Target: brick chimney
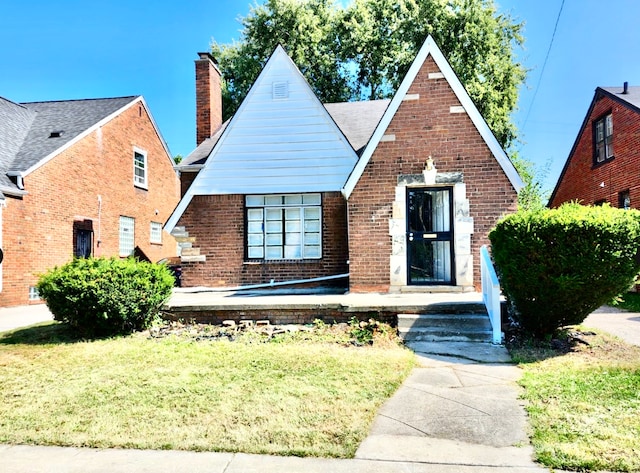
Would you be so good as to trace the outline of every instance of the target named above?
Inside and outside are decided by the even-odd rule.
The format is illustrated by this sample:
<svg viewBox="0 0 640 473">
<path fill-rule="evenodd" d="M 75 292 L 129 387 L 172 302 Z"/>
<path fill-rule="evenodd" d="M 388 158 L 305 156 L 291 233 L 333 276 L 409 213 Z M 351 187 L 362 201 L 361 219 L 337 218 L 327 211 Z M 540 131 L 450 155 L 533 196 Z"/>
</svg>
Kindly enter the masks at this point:
<svg viewBox="0 0 640 473">
<path fill-rule="evenodd" d="M 204 140 L 208 138 L 219 128 L 222 123 L 222 106 L 221 83 L 221 75 L 216 62 L 212 55 L 206 52 L 202 52 L 198 53 L 200 58 L 195 61 L 196 85 L 196 145 L 201 144 Z"/>
</svg>

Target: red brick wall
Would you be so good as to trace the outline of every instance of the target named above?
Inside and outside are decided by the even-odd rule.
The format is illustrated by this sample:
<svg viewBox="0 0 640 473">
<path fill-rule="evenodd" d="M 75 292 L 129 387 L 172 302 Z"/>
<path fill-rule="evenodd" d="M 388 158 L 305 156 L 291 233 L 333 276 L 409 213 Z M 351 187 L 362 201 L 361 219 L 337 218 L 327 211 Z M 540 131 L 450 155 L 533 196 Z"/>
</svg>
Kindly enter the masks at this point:
<svg viewBox="0 0 640 473">
<path fill-rule="evenodd" d="M 144 107 L 137 103 L 24 178 L 25 188 L 28 194 L 22 198 L 7 198 L 7 206 L 3 211 L 3 289 L 0 295 L 0 306 L 10 306 L 28 303 L 28 287 L 36 285 L 37 275 L 56 265 L 62 265 L 72 259 L 74 246 L 74 221 L 93 226 L 93 255 L 98 256 L 119 256 L 119 217 L 123 215 L 135 218 L 135 243 L 153 262 L 176 254 L 176 243 L 172 236 L 163 231 L 163 244 L 150 244 L 150 221 L 164 223 L 179 200 L 179 181 L 172 167 L 172 160 L 165 150 Z M 148 174 L 148 191 L 133 186 L 133 152 L 134 146 L 147 152 Z M 99 214 L 98 196 L 102 196 L 102 208 Z"/>
<path fill-rule="evenodd" d="M 398 174 L 420 174 L 424 168 L 427 157 L 431 155 L 439 172 L 462 172 L 470 205 L 470 216 L 474 218 L 475 232 L 471 241 L 474 258 L 474 283 L 479 286 L 479 250 L 481 245 L 488 243 L 487 234 L 502 215 L 515 211 L 517 207 L 517 194 L 499 165 L 466 113 L 450 113 L 450 107 L 461 105 L 445 79 L 428 79 L 428 73 L 441 72 L 430 56 L 425 62 L 407 94 L 419 94 L 419 100 L 403 101 L 385 133 L 395 135 L 395 141 L 380 142 L 349 200 L 348 207 L 350 229 L 349 242 L 350 266 L 350 287 L 352 291 L 388 290 L 390 280 L 391 238 L 388 233 Z"/>
<path fill-rule="evenodd" d="M 640 208 L 640 130 L 640 114 L 604 95 L 595 104 L 585 123 L 585 127 L 580 133 L 573 151 L 550 204 L 551 207 L 556 207 L 566 201 L 578 200 L 587 205 L 604 199 L 614 207 L 618 207 L 618 193 L 626 190 L 630 191 L 631 207 Z M 593 123 L 607 113 L 612 113 L 613 127 L 613 142 L 614 158 L 597 166 L 593 166 Z"/>
<path fill-rule="evenodd" d="M 346 210 L 344 200 L 339 192 L 323 194 L 322 206 L 323 212 L 323 256 L 320 260 L 252 262 L 244 262 L 245 231 L 244 226 L 244 195 L 232 195 L 194 196 L 186 211 L 177 225 L 184 226 L 190 237 L 195 237 L 194 248 L 200 248 L 200 253 L 206 255 L 206 262 L 183 262 L 183 286 L 200 286 L 215 287 L 245 285 L 267 283 L 273 280 L 277 282 L 312 278 L 347 273 L 348 252 L 346 222 Z"/>
<path fill-rule="evenodd" d="M 222 123 L 222 107 L 221 84 L 221 76 L 219 71 L 213 62 L 213 58 L 208 53 L 200 53 L 200 59 L 195 61 L 196 89 L 196 145 L 198 145 L 211 136 L 219 127 Z"/>
</svg>

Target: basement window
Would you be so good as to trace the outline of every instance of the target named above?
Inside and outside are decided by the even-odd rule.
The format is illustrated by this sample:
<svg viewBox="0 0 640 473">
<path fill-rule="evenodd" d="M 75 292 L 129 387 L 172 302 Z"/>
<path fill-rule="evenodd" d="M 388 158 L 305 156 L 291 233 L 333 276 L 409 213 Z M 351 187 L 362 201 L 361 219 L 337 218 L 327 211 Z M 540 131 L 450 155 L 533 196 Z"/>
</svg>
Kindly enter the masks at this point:
<svg viewBox="0 0 640 473">
<path fill-rule="evenodd" d="M 246 196 L 246 243 L 245 250 L 247 259 L 272 260 L 287 260 L 320 259 L 322 246 L 321 237 L 321 219 L 322 211 L 320 194 L 288 194 L 284 195 L 256 195 Z"/>
</svg>

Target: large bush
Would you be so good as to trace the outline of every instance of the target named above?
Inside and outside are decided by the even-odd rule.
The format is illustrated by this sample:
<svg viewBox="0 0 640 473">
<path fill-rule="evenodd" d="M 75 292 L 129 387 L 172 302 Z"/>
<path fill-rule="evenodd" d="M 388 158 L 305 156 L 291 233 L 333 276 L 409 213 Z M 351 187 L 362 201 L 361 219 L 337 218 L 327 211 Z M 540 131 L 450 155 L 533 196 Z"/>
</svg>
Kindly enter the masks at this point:
<svg viewBox="0 0 640 473">
<path fill-rule="evenodd" d="M 551 334 L 561 327 L 581 323 L 589 313 L 629 288 L 640 270 L 640 212 L 633 210 L 621 210 L 607 206 L 589 207 L 570 202 L 558 208 L 519 212 L 508 216 L 499 222 L 489 235 L 494 260 L 503 291 L 510 305 L 514 318 L 525 331 L 538 338 Z"/>
<path fill-rule="evenodd" d="M 40 277 L 37 287 L 40 295 L 46 302 L 55 319 L 69 324 L 84 335 L 99 336 L 130 333 L 148 327 L 157 315 L 160 307 L 170 296 L 174 280 L 168 268 L 164 265 L 138 261 L 132 258 L 124 259 L 87 258 L 74 260 L 63 266 L 53 268 Z"/>
</svg>

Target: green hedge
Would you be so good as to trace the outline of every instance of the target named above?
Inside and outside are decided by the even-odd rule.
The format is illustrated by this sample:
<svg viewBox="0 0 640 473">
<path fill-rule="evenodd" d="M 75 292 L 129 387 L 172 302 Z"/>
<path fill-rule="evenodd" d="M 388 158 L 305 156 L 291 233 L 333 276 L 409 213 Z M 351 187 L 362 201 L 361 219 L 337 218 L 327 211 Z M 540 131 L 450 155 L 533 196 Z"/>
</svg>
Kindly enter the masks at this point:
<svg viewBox="0 0 640 473">
<path fill-rule="evenodd" d="M 158 310 L 171 294 L 174 279 L 166 265 L 138 261 L 132 258 L 124 259 L 87 258 L 74 260 L 60 267 L 56 267 L 41 275 L 37 287 L 40 295 L 46 302 L 55 319 L 69 324 L 84 335 L 97 336 L 124 334 L 147 328 L 158 314 Z"/>
<path fill-rule="evenodd" d="M 501 220 L 489 235 L 493 257 L 503 291 L 511 307 L 514 318 L 525 331 L 539 339 L 553 333 L 560 327 L 581 323 L 589 313 L 629 288 L 640 270 L 640 211 L 615 209 L 609 206 L 591 207 L 570 203 L 555 209 L 543 209 L 535 211 L 520 211 Z"/>
</svg>

